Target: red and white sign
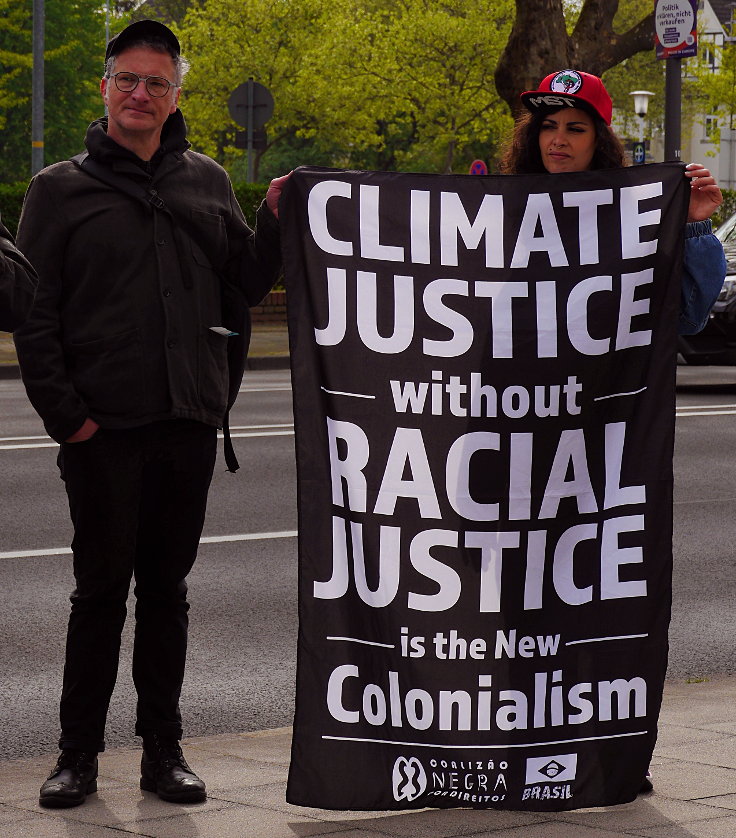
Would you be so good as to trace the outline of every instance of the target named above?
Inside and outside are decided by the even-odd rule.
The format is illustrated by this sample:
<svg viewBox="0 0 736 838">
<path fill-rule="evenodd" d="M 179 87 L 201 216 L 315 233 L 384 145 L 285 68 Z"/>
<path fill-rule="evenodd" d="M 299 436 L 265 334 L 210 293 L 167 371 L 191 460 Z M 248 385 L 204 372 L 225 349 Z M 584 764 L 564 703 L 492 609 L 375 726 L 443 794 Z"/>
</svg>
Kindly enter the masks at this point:
<svg viewBox="0 0 736 838">
<path fill-rule="evenodd" d="M 656 57 L 660 59 L 693 57 L 697 54 L 697 0 L 655 0 L 655 41 Z"/>
</svg>

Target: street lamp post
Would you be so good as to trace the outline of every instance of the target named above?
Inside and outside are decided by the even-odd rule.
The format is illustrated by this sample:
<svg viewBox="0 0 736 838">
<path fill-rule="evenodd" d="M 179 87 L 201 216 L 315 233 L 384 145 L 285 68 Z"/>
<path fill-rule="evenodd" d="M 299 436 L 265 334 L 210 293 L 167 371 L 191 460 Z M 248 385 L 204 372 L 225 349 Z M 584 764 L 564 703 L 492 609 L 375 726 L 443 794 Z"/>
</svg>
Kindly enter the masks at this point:
<svg viewBox="0 0 736 838">
<path fill-rule="evenodd" d="M 634 163 L 644 163 L 646 159 L 645 132 L 645 119 L 648 109 L 648 102 L 650 97 L 655 95 L 654 92 L 646 90 L 631 91 L 630 95 L 634 97 L 634 108 L 635 112 L 639 118 L 640 126 L 640 142 L 634 146 Z"/>
</svg>

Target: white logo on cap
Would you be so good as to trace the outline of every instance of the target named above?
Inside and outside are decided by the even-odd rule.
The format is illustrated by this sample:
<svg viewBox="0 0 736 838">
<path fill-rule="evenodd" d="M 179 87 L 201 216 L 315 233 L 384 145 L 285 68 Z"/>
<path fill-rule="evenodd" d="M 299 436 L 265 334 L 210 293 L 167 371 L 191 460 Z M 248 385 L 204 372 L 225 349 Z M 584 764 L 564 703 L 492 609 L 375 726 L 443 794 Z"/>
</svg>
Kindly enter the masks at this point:
<svg viewBox="0 0 736 838">
<path fill-rule="evenodd" d="M 567 70 L 557 73 L 550 83 L 550 90 L 558 93 L 569 94 L 574 94 L 578 92 L 582 86 L 583 82 L 582 78 L 578 72 L 573 70 Z"/>
<path fill-rule="evenodd" d="M 532 96 L 528 98 L 528 104 L 532 105 L 536 107 L 543 106 L 558 107 L 568 106 L 573 108 L 578 106 L 578 100 L 567 97 L 547 94 L 549 95 Z"/>
</svg>

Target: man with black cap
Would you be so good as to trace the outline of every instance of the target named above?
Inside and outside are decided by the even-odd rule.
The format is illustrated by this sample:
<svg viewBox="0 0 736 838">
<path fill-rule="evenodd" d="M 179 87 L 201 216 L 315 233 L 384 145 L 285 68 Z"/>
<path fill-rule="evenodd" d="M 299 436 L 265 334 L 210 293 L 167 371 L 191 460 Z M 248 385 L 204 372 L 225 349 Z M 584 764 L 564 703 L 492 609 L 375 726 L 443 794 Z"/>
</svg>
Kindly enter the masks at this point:
<svg viewBox="0 0 736 838">
<path fill-rule="evenodd" d="M 15 246 L 12 236 L 2 223 L 0 223 L 0 330 L 11 332 L 25 320 L 33 302 L 37 280 L 35 272 L 24 256 Z"/>
<path fill-rule="evenodd" d="M 134 577 L 136 602 L 133 677 L 137 692 L 136 734 L 144 739 L 140 787 L 174 803 L 205 800 L 205 785 L 188 766 L 181 751 L 182 723 L 179 706 L 187 646 L 187 575 L 195 560 L 216 454 L 217 429 L 226 421 L 229 388 L 228 345 L 233 333 L 248 329 L 247 306 L 257 304 L 273 284 L 280 268 L 279 230 L 275 215 L 278 190 L 273 188 L 258 213 L 256 233 L 247 226 L 225 171 L 208 157 L 190 151 L 184 121 L 177 105 L 186 67 L 176 36 L 160 22 L 145 20 L 130 25 L 109 42 L 100 90 L 109 115 L 90 124 L 85 140 L 88 154 L 47 167 L 30 182 L 17 237 L 40 278 L 35 305 L 16 342 L 25 386 L 50 435 L 60 443 L 59 468 L 66 487 L 72 520 L 75 588 L 72 594 L 60 711 L 60 759 L 40 791 L 40 805 L 52 807 L 78 806 L 96 787 L 98 753 L 104 750 L 105 716 L 116 679 L 120 642 L 130 581 Z"/>
</svg>

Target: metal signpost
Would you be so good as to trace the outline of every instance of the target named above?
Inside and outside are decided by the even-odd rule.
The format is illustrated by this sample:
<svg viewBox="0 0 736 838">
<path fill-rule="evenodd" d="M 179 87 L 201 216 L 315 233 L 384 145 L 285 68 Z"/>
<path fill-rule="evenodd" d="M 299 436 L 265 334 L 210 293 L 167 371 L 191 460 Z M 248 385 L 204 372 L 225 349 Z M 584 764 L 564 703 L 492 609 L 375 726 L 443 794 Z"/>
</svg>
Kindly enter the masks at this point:
<svg viewBox="0 0 736 838">
<path fill-rule="evenodd" d="M 681 160 L 681 59 L 697 55 L 697 12 L 698 0 L 655 0 L 655 46 L 657 59 L 667 59 L 665 90 L 665 160 Z"/>
<path fill-rule="evenodd" d="M 236 136 L 236 147 L 247 149 L 247 182 L 253 182 L 253 150 L 266 148 L 266 133 L 261 130 L 273 114 L 274 104 L 273 96 L 266 87 L 254 81 L 251 76 L 248 81 L 238 86 L 231 94 L 228 100 L 228 110 L 234 122 L 242 127 L 246 128 L 246 132 L 239 132 Z"/>
<path fill-rule="evenodd" d="M 44 167 L 44 45 L 45 15 L 44 0 L 33 0 L 33 59 L 32 82 L 31 170 L 32 176 L 36 174 Z"/>
</svg>

